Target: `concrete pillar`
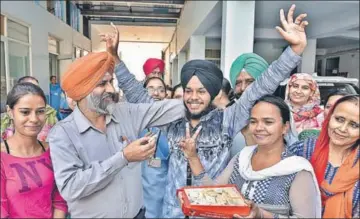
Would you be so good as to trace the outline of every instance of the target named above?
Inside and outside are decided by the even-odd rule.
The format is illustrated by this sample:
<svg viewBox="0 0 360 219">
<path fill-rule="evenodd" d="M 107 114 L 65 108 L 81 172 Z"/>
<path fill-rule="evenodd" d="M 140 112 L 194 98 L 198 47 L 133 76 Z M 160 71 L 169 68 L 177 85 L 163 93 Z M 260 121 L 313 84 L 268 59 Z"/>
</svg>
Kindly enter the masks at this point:
<svg viewBox="0 0 360 219">
<path fill-rule="evenodd" d="M 178 62 L 177 66 L 178 70 L 177 71 L 179 76 L 179 80 L 180 78 L 181 70 L 183 66 L 186 62 L 186 53 L 184 52 L 180 52 L 178 55 Z"/>
<path fill-rule="evenodd" d="M 299 71 L 301 72 L 308 73 L 314 73 L 315 71 L 316 55 L 317 39 L 308 39 L 307 44 L 307 46 L 304 51 L 302 55 L 302 60 Z M 323 65 L 326 63 L 322 63 Z"/>
<path fill-rule="evenodd" d="M 225 78 L 229 79 L 230 70 L 232 62 L 240 55 L 243 53 L 253 52 L 254 36 L 255 7 L 255 1 L 223 1 L 222 21 L 221 64 L 221 68 L 224 74 Z"/>
<path fill-rule="evenodd" d="M 179 83 L 178 65 L 178 59 L 176 58 L 172 60 L 172 75 L 171 73 L 172 79 L 172 86 L 173 86 Z"/>
<path fill-rule="evenodd" d="M 190 37 L 189 56 L 189 60 L 188 61 L 196 59 L 205 59 L 205 51 L 206 37 L 204 36 L 200 36 L 192 36 Z"/>
</svg>

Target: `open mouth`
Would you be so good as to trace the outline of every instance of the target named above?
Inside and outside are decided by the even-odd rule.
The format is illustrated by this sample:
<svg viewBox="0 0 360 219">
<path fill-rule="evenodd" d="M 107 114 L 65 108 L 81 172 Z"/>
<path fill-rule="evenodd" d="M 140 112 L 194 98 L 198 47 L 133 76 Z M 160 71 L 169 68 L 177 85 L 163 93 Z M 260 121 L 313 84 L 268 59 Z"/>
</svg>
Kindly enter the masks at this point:
<svg viewBox="0 0 360 219">
<path fill-rule="evenodd" d="M 196 103 L 188 103 L 188 107 L 193 110 L 195 110 L 199 109 L 202 104 Z"/>
<path fill-rule="evenodd" d="M 254 134 L 254 137 L 258 140 L 262 140 L 266 138 L 267 137 L 269 136 L 267 135 Z"/>
</svg>

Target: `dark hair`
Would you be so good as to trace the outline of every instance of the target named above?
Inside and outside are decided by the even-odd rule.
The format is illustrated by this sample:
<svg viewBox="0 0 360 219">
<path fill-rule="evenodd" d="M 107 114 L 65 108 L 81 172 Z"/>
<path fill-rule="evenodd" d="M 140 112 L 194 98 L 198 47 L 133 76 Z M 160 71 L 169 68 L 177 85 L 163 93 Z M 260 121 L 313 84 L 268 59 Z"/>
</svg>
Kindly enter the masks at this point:
<svg viewBox="0 0 360 219">
<path fill-rule="evenodd" d="M 31 94 L 39 96 L 43 99 L 45 104 L 46 104 L 46 99 L 45 95 L 43 91 L 40 87 L 29 82 L 22 82 L 24 83 L 19 83 L 14 86 L 8 94 L 7 96 L 7 100 L 6 105 L 8 105 L 10 109 L 13 109 L 19 100 L 20 99 L 24 96 L 28 94 Z"/>
<path fill-rule="evenodd" d="M 259 103 L 262 102 L 266 102 L 276 106 L 280 111 L 280 112 L 282 119 L 284 125 L 286 122 L 290 122 L 290 111 L 289 106 L 285 103 L 284 99 L 281 98 L 277 96 L 271 95 L 265 95 L 260 98 L 254 103 L 253 107 Z"/>
<path fill-rule="evenodd" d="M 165 89 L 165 91 L 167 91 L 167 87 L 164 81 L 162 81 L 164 80 L 158 77 L 151 77 L 147 79 L 146 80 L 144 83 L 144 88 L 146 88 L 146 87 L 150 81 L 155 79 L 160 80 L 163 85 Z"/>
<path fill-rule="evenodd" d="M 56 78 L 55 74 L 54 76 L 53 74 L 51 77 L 50 75 L 50 80 L 52 80 L 52 78 Z"/>
<path fill-rule="evenodd" d="M 229 95 L 229 94 L 231 90 L 231 86 L 229 81 L 225 78 L 223 78 L 222 85 L 222 90 L 228 97 Z"/>
<path fill-rule="evenodd" d="M 166 90 L 169 91 L 173 92 L 173 88 L 171 86 L 167 85 L 166 86 Z"/>
<path fill-rule="evenodd" d="M 17 83 L 23 83 L 28 81 L 29 80 L 35 80 L 38 84 L 39 82 L 35 77 L 31 76 L 25 76 L 20 78 L 17 80 Z"/>
<path fill-rule="evenodd" d="M 182 88 L 183 90 L 181 83 L 176 85 L 175 85 L 172 90 L 173 90 L 171 98 L 174 98 L 175 92 L 178 88 Z"/>
<path fill-rule="evenodd" d="M 329 99 L 333 96 L 345 96 L 350 95 L 348 92 L 340 90 L 336 90 L 330 93 L 329 94 L 326 98 L 324 102 L 324 105 L 325 107 Z"/>
</svg>

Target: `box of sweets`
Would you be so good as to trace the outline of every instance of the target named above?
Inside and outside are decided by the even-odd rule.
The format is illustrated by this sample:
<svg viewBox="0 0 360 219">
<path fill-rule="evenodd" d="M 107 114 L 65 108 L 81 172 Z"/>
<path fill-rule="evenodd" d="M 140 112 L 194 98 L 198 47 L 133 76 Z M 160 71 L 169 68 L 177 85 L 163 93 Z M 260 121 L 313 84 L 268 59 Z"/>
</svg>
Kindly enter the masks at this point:
<svg viewBox="0 0 360 219">
<path fill-rule="evenodd" d="M 189 216 L 207 217 L 216 218 L 233 218 L 233 215 L 236 214 L 241 216 L 245 216 L 249 215 L 251 210 L 249 205 L 245 204 L 245 200 L 235 185 L 218 185 L 216 186 L 199 186 L 185 187 L 177 190 L 177 196 L 180 202 L 184 215 Z"/>
</svg>

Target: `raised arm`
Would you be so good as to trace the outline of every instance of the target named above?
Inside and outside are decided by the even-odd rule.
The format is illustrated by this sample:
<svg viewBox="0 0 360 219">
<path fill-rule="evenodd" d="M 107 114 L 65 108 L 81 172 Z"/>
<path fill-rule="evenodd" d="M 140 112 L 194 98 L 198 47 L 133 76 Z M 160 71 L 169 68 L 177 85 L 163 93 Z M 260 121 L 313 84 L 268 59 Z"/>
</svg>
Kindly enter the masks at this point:
<svg viewBox="0 0 360 219">
<path fill-rule="evenodd" d="M 121 61 L 115 65 L 115 74 L 117 78 L 118 83 L 118 87 L 123 91 L 126 98 L 128 102 L 133 103 L 150 103 L 154 102 L 154 99 L 148 94 L 147 90 L 143 86 L 143 82 L 138 81 L 133 74 L 130 73 L 124 62 Z"/>
<path fill-rule="evenodd" d="M 143 83 L 136 80 L 135 75 L 131 74 L 124 63 L 120 59 L 118 55 L 119 36 L 119 32 L 116 26 L 111 22 L 111 25 L 114 29 L 113 33 L 101 34 L 101 41 L 106 43 L 106 48 L 109 53 L 111 53 L 115 60 L 115 74 L 117 78 L 119 88 L 123 91 L 128 102 L 133 103 L 149 103 L 154 102 L 153 98 L 148 94 L 147 90 L 143 87 Z"/>
<path fill-rule="evenodd" d="M 289 77 L 292 70 L 300 63 L 301 59 L 300 55 L 301 55 L 305 48 L 307 43 L 305 31 L 305 26 L 309 23 L 301 20 L 306 17 L 306 14 L 299 15 L 293 23 L 293 15 L 295 8 L 294 4 L 289 11 L 287 21 L 286 21 L 283 10 L 280 11 L 280 19 L 285 30 L 285 31 L 279 27 L 276 28 L 283 37 L 291 46 L 287 48 L 279 58 L 278 60 L 274 61 L 262 75 L 254 82 L 250 85 L 236 102 L 236 103 L 226 109 L 224 119 L 225 127 L 229 127 L 229 131 L 230 135 L 235 136 L 240 130 L 246 126 L 249 118 L 251 108 L 256 100 L 265 95 L 274 93 L 277 88 L 283 80 Z"/>
<path fill-rule="evenodd" d="M 145 128 L 154 127 L 164 126 L 176 120 L 183 118 L 185 115 L 185 108 L 183 102 L 179 100 L 165 100 L 161 101 L 156 101 L 152 103 L 148 104 L 127 104 L 129 105 L 128 109 L 128 113 L 132 121 L 131 124 L 137 132 L 137 135 L 139 135 L 141 131 L 145 129 Z"/>
</svg>

